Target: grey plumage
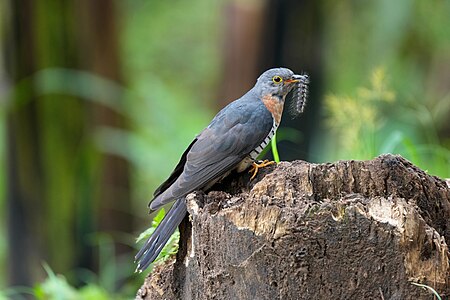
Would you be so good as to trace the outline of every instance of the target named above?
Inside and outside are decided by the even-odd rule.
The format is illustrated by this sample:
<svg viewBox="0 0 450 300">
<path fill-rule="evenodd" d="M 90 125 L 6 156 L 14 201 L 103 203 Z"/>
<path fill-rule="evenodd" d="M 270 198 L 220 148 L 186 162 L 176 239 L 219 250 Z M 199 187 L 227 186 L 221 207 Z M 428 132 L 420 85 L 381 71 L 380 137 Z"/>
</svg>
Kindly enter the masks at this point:
<svg viewBox="0 0 450 300">
<path fill-rule="evenodd" d="M 284 102 L 286 96 L 292 88 L 292 84 L 283 84 L 273 81 L 274 76 L 280 76 L 287 81 L 298 82 L 297 76 L 292 71 L 282 68 L 268 70 L 259 77 L 254 87 L 242 97 L 229 104 L 218 113 L 207 127 L 196 137 L 183 154 L 178 164 L 167 180 L 156 189 L 153 199 L 149 205 L 151 210 L 155 210 L 172 201 L 176 201 L 161 223 L 136 256 L 138 263 L 137 271 L 142 271 L 155 259 L 186 214 L 185 196 L 193 191 L 205 189 L 244 162 L 252 162 L 254 150 L 267 144 L 267 139 L 276 129 L 273 116 L 262 100 L 267 94 L 277 101 Z"/>
</svg>

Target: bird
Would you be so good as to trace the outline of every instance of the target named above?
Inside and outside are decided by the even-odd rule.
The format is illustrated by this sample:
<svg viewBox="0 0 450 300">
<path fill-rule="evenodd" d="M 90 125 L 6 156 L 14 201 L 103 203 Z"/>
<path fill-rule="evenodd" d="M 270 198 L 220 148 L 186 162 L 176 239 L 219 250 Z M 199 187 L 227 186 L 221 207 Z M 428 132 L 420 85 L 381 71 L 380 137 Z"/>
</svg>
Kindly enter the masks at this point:
<svg viewBox="0 0 450 300">
<path fill-rule="evenodd" d="M 262 162 L 256 160 L 258 156 L 269 143 L 280 124 L 286 97 L 296 86 L 308 84 L 308 75 L 296 75 L 289 68 L 272 68 L 261 74 L 252 88 L 240 98 L 232 102 L 219 111 L 206 128 L 198 134 L 183 153 L 180 160 L 168 178 L 155 191 L 149 204 L 150 212 L 158 210 L 167 203 L 174 202 L 172 206 L 158 226 L 136 255 L 137 272 L 142 272 L 155 260 L 171 236 L 187 214 L 187 208 L 185 199 L 188 194 L 198 190 L 206 191 L 233 171 L 242 172 L 250 168 L 254 177 L 259 169 L 273 163 L 266 160 Z"/>
</svg>

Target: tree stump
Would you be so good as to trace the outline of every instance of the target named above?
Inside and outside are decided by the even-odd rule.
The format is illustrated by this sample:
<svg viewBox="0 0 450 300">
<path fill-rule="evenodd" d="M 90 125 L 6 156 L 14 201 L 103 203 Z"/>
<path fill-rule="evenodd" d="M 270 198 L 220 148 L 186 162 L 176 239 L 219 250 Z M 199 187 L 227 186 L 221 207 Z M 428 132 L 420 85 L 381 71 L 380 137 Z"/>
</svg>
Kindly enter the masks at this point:
<svg viewBox="0 0 450 300">
<path fill-rule="evenodd" d="M 383 155 L 369 161 L 340 161 L 335 163 L 313 164 L 301 161 L 285 162 L 262 170 L 252 182 L 247 175 L 233 176 L 206 194 L 199 192 L 188 195 L 187 200 L 190 215 L 181 228 L 180 249 L 175 259 L 155 268 L 138 292 L 136 299 L 400 299 L 432 299 L 430 292 L 411 283 L 415 282 L 431 286 L 444 298 L 450 295 L 449 251 L 446 241 L 450 241 L 450 190 L 446 182 L 421 170 L 400 156 Z"/>
</svg>

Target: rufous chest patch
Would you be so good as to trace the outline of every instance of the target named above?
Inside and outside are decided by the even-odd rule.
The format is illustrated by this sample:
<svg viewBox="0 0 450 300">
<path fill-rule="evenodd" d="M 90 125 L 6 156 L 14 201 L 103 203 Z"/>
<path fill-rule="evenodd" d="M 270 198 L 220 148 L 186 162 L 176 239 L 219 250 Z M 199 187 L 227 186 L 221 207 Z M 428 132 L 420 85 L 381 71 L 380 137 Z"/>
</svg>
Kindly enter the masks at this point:
<svg viewBox="0 0 450 300">
<path fill-rule="evenodd" d="M 266 107 L 271 113 L 274 119 L 276 124 L 279 125 L 281 120 L 283 110 L 284 102 L 285 101 L 281 101 L 276 97 L 269 95 L 262 97 L 262 101 Z"/>
</svg>

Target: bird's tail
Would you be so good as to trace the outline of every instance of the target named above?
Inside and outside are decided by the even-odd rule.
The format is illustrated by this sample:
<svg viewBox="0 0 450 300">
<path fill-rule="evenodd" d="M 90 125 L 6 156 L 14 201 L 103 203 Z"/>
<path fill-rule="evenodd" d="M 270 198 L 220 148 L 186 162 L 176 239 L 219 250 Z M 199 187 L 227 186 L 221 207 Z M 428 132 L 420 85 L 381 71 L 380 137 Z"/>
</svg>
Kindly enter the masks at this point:
<svg viewBox="0 0 450 300">
<path fill-rule="evenodd" d="M 177 200 L 171 208 L 167 213 L 161 222 L 147 241 L 135 257 L 135 260 L 138 264 L 136 270 L 137 272 L 141 272 L 147 268 L 157 257 L 169 239 L 176 229 L 179 224 L 181 223 L 187 212 L 187 209 L 184 197 Z"/>
</svg>

